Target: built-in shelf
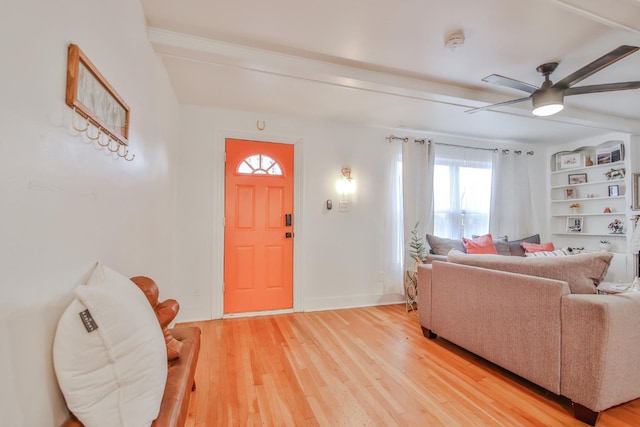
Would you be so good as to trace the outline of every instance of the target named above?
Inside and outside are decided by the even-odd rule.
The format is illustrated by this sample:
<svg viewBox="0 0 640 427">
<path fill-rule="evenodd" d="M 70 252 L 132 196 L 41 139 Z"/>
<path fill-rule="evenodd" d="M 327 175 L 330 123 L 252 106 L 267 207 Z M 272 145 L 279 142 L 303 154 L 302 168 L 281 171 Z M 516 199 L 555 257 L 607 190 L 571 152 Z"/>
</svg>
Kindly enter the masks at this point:
<svg viewBox="0 0 640 427">
<path fill-rule="evenodd" d="M 592 216 L 619 216 L 617 217 L 625 216 L 625 213 L 618 212 L 606 213 L 583 213 L 577 212 L 579 213 L 556 214 L 553 214 L 552 217 L 568 217 L 581 216 L 585 217 Z"/>
<path fill-rule="evenodd" d="M 624 199 L 626 195 L 620 195 L 618 196 L 609 196 L 593 197 L 585 198 L 565 199 L 561 199 L 551 200 L 552 203 L 558 203 L 565 202 L 574 203 L 580 201 L 588 201 L 603 200 L 607 200 Z"/>
<path fill-rule="evenodd" d="M 618 168 L 626 166 L 624 161 L 618 161 L 620 162 L 609 163 L 597 165 L 577 167 L 578 168 L 571 168 L 556 170 L 551 172 L 552 175 L 577 172 L 599 168 L 603 169 L 603 170 L 611 168 Z"/>
<path fill-rule="evenodd" d="M 596 236 L 603 237 L 626 237 L 626 235 L 624 234 L 619 234 L 599 233 L 595 233 L 575 232 L 555 232 L 551 233 L 554 235 L 577 236 L 583 236 L 592 237 Z"/>
<path fill-rule="evenodd" d="M 621 179 L 602 180 L 582 183 L 570 184 L 565 184 L 561 185 L 551 186 L 551 189 L 559 189 L 573 187 L 580 187 L 587 186 L 604 184 L 613 183 L 622 183 L 626 180 L 623 178 L 619 178 Z"/>
</svg>

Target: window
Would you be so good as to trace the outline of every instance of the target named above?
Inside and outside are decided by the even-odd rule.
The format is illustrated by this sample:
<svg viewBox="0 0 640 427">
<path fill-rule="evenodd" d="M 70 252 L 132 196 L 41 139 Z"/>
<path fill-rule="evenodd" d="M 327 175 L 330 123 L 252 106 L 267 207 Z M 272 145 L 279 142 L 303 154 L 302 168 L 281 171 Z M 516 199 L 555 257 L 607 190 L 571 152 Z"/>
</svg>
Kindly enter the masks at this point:
<svg viewBox="0 0 640 427">
<path fill-rule="evenodd" d="M 489 218 L 491 202 L 492 172 L 490 152 L 473 153 L 474 160 L 455 158 L 453 154 L 440 155 L 437 150 L 436 155 L 434 175 L 434 235 L 455 239 L 477 235 L 487 234 L 489 227 Z"/>
<path fill-rule="evenodd" d="M 237 172 L 241 174 L 264 174 L 282 176 L 282 170 L 279 164 L 269 156 L 259 154 L 250 156 L 244 159 L 237 168 Z"/>
</svg>

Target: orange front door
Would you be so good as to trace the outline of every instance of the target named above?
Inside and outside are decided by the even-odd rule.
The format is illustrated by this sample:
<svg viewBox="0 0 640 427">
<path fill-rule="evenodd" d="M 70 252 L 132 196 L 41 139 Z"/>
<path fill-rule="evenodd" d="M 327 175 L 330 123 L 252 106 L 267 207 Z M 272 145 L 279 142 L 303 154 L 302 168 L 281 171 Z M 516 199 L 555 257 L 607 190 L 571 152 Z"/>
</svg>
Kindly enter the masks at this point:
<svg viewBox="0 0 640 427">
<path fill-rule="evenodd" d="M 224 314 L 286 309 L 293 307 L 293 164 L 294 152 L 293 145 L 273 143 L 226 139 L 225 194 L 224 303 Z"/>
</svg>

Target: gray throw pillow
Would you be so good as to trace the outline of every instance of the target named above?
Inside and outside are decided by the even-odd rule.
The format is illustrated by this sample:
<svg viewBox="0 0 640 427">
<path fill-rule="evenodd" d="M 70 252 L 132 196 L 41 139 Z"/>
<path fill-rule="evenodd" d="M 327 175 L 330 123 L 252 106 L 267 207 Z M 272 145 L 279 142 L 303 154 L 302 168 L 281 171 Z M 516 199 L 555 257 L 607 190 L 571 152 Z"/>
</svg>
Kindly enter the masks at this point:
<svg viewBox="0 0 640 427">
<path fill-rule="evenodd" d="M 525 243 L 531 243 L 540 244 L 540 236 L 541 235 L 537 234 L 523 239 L 510 241 L 508 243 L 510 254 L 513 256 L 525 256 L 525 251 L 520 244 L 524 242 Z"/>
<path fill-rule="evenodd" d="M 463 240 L 458 240 L 443 238 L 427 234 L 426 239 L 431 249 L 431 252 L 436 255 L 447 255 L 451 249 L 456 249 L 462 252 L 466 252 L 466 250 L 462 241 Z"/>
</svg>

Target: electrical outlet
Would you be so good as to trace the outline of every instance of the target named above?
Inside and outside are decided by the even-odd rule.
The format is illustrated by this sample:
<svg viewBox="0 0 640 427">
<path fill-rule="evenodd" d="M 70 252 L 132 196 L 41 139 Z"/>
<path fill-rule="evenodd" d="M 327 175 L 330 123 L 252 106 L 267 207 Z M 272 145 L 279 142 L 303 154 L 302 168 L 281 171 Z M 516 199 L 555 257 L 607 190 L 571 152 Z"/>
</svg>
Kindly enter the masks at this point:
<svg viewBox="0 0 640 427">
<path fill-rule="evenodd" d="M 349 206 L 348 202 L 339 202 L 339 212 L 348 212 L 349 210 Z"/>
</svg>

